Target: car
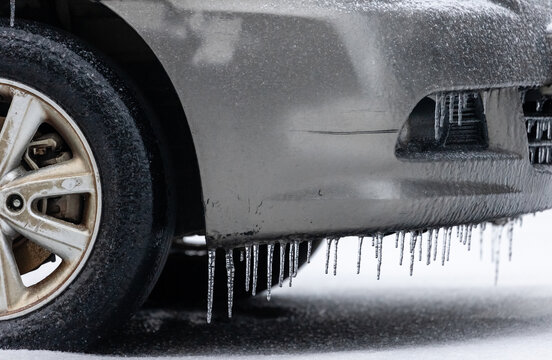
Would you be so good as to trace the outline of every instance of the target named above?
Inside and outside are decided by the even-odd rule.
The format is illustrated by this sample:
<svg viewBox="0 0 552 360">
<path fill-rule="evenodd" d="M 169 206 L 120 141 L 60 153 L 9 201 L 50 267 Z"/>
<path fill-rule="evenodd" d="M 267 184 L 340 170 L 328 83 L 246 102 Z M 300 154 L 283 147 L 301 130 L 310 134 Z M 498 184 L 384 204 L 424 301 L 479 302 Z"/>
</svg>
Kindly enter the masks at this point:
<svg viewBox="0 0 552 360">
<path fill-rule="evenodd" d="M 380 251 L 383 235 L 397 233 L 403 244 L 406 231 L 414 242 L 422 234 L 450 234 L 453 225 L 470 235 L 475 223 L 506 223 L 520 215 L 552 207 L 552 87 L 550 4 L 536 0 L 409 1 L 283 0 L 279 2 L 207 0 L 12 0 L 0 9 L 0 120 L 0 348 L 86 349 L 121 324 L 145 302 L 160 276 L 152 301 L 177 292 L 183 300 L 208 296 L 208 322 L 215 296 L 227 297 L 230 316 L 233 296 L 245 296 L 290 279 L 324 238 L 329 246 L 342 236 L 374 236 Z"/>
</svg>

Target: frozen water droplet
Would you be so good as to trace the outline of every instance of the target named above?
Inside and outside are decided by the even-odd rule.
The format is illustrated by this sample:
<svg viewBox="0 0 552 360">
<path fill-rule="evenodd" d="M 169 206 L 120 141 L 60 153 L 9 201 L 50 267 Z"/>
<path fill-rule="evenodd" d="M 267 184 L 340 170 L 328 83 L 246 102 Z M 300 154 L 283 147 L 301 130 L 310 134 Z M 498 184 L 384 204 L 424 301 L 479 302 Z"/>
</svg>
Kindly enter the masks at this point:
<svg viewBox="0 0 552 360">
<path fill-rule="evenodd" d="M 274 244 L 268 244 L 267 247 L 267 300 L 270 301 L 271 297 L 272 280 L 273 258 L 274 248 Z"/>
<path fill-rule="evenodd" d="M 214 288 L 215 266 L 216 262 L 216 249 L 208 249 L 208 285 L 207 308 L 207 323 L 211 323 L 212 315 L 213 302 Z"/>
<path fill-rule="evenodd" d="M 361 262 L 361 257 L 363 241 L 363 237 L 359 235 L 358 240 L 358 245 L 357 264 L 357 274 L 360 274 Z"/>
<path fill-rule="evenodd" d="M 326 255 L 325 270 L 325 274 L 328 274 L 330 257 L 331 243 L 331 239 L 327 238 L 329 239 L 326 239 L 327 244 L 326 245 Z"/>
<path fill-rule="evenodd" d="M 252 291 L 252 295 L 255 296 L 256 294 L 257 285 L 258 271 L 259 250 L 259 245 L 255 243 L 252 247 L 253 251 L 253 274 Z"/>
<path fill-rule="evenodd" d="M 286 243 L 284 242 L 280 242 L 280 251 L 279 255 L 280 259 L 279 270 L 279 287 L 283 286 L 284 277 L 285 261 Z"/>
<path fill-rule="evenodd" d="M 337 269 L 338 251 L 338 247 L 339 239 L 335 239 L 334 242 L 334 256 L 333 271 L 333 275 L 336 276 Z"/>
<path fill-rule="evenodd" d="M 227 280 L 228 298 L 227 302 L 228 310 L 228 318 L 232 318 L 233 298 L 234 276 L 235 271 L 233 257 L 233 249 L 226 249 L 226 266 Z"/>
<path fill-rule="evenodd" d="M 310 263 L 310 260 L 312 252 L 312 241 L 310 240 L 307 245 L 308 245 L 307 248 L 307 263 Z"/>
<path fill-rule="evenodd" d="M 15 19 L 15 14 L 16 0 L 10 0 L 10 27 L 14 27 Z"/>
<path fill-rule="evenodd" d="M 251 278 L 251 273 L 250 275 L 251 269 L 251 246 L 246 246 L 245 249 L 246 266 L 245 273 L 245 291 L 248 292 L 249 290 Z"/>
</svg>

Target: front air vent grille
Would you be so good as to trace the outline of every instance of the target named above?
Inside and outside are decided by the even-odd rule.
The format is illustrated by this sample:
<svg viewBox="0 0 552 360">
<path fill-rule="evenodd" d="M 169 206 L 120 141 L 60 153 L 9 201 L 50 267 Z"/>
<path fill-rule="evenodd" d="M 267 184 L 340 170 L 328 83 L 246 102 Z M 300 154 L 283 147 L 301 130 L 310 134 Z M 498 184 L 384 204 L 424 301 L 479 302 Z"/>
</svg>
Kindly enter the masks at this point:
<svg viewBox="0 0 552 360">
<path fill-rule="evenodd" d="M 400 158 L 416 158 L 428 156 L 432 154 L 447 154 L 452 156 L 456 154 L 483 150 L 488 147 L 487 127 L 481 99 L 477 92 L 456 92 L 452 93 L 440 93 L 422 99 L 413 110 L 404 126 L 400 131 L 395 154 Z"/>
<path fill-rule="evenodd" d="M 552 165 L 552 99 L 549 95 L 545 95 L 538 89 L 521 89 L 521 95 L 528 141 L 529 160 L 534 165 Z"/>
</svg>

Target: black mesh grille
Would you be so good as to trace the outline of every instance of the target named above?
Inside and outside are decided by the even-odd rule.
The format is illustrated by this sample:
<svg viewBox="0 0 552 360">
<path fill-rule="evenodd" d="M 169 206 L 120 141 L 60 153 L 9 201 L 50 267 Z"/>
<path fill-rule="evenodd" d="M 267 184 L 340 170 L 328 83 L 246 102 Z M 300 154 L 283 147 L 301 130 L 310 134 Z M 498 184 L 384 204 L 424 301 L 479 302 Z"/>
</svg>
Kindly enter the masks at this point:
<svg viewBox="0 0 552 360">
<path fill-rule="evenodd" d="M 532 164 L 537 165 L 552 165 L 552 98 L 548 95 L 543 95 L 539 89 L 522 89 L 521 94 L 528 140 L 529 159 Z"/>
</svg>

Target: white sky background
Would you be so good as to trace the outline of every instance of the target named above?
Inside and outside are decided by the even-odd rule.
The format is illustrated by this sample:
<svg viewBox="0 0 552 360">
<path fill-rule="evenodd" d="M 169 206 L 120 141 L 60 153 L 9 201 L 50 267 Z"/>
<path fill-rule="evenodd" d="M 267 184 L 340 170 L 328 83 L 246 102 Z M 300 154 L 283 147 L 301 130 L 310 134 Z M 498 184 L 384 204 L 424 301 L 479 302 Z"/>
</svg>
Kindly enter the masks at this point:
<svg viewBox="0 0 552 360">
<path fill-rule="evenodd" d="M 552 314 L 552 210 L 533 216 L 525 216 L 522 228 L 515 227 L 513 262 L 508 262 L 508 242 L 505 236 L 502 243 L 499 286 L 494 287 L 494 266 L 490 260 L 490 241 L 491 229 L 486 231 L 483 262 L 479 258 L 479 230 L 474 231 L 471 252 L 467 253 L 467 248 L 456 241 L 454 231 L 450 262 L 443 268 L 440 263 L 425 266 L 425 252 L 423 262 L 416 261 L 412 279 L 408 273 L 409 258 L 406 251 L 403 267 L 398 266 L 399 251 L 394 248 L 394 235 L 384 239 L 382 272 L 380 281 L 376 280 L 376 262 L 370 238 L 364 241 L 361 275 L 356 275 L 357 238 L 344 238 L 339 242 L 338 276 L 324 275 L 325 250 L 322 246 L 314 256 L 311 264 L 299 272 L 292 288 L 273 289 L 273 297 L 315 296 L 347 293 L 356 294 L 368 292 L 404 291 L 405 295 L 412 294 L 416 306 L 422 306 L 424 298 L 418 295 L 427 291 L 428 297 L 454 298 L 449 289 L 454 288 L 464 294 L 473 292 L 474 298 L 488 297 L 500 300 L 501 294 L 519 294 L 519 306 L 510 314 L 504 314 L 505 318 L 511 316 L 521 323 L 539 321 L 540 316 L 551 318 Z M 502 333 L 495 336 L 491 333 L 483 339 L 470 338 L 465 341 L 453 340 L 449 343 L 415 345 L 397 348 L 373 349 L 361 351 L 330 353 L 312 353 L 310 357 L 320 359 L 352 358 L 365 359 L 403 359 L 407 357 L 414 359 L 518 359 L 522 358 L 541 359 L 552 359 L 552 325 L 540 324 L 537 331 L 523 331 L 523 325 L 517 333 L 515 328 L 506 335 Z M 0 351 L 0 359 L 31 359 L 50 360 L 79 359 L 81 355 L 40 352 L 16 351 Z M 273 356 L 280 358 L 308 358 L 309 354 Z M 246 358 L 229 354 L 218 358 Z M 83 355 L 82 359 L 107 358 Z M 535 299 L 542 299 L 542 306 L 535 306 Z M 246 357 L 258 359 L 258 354 Z"/>
</svg>

